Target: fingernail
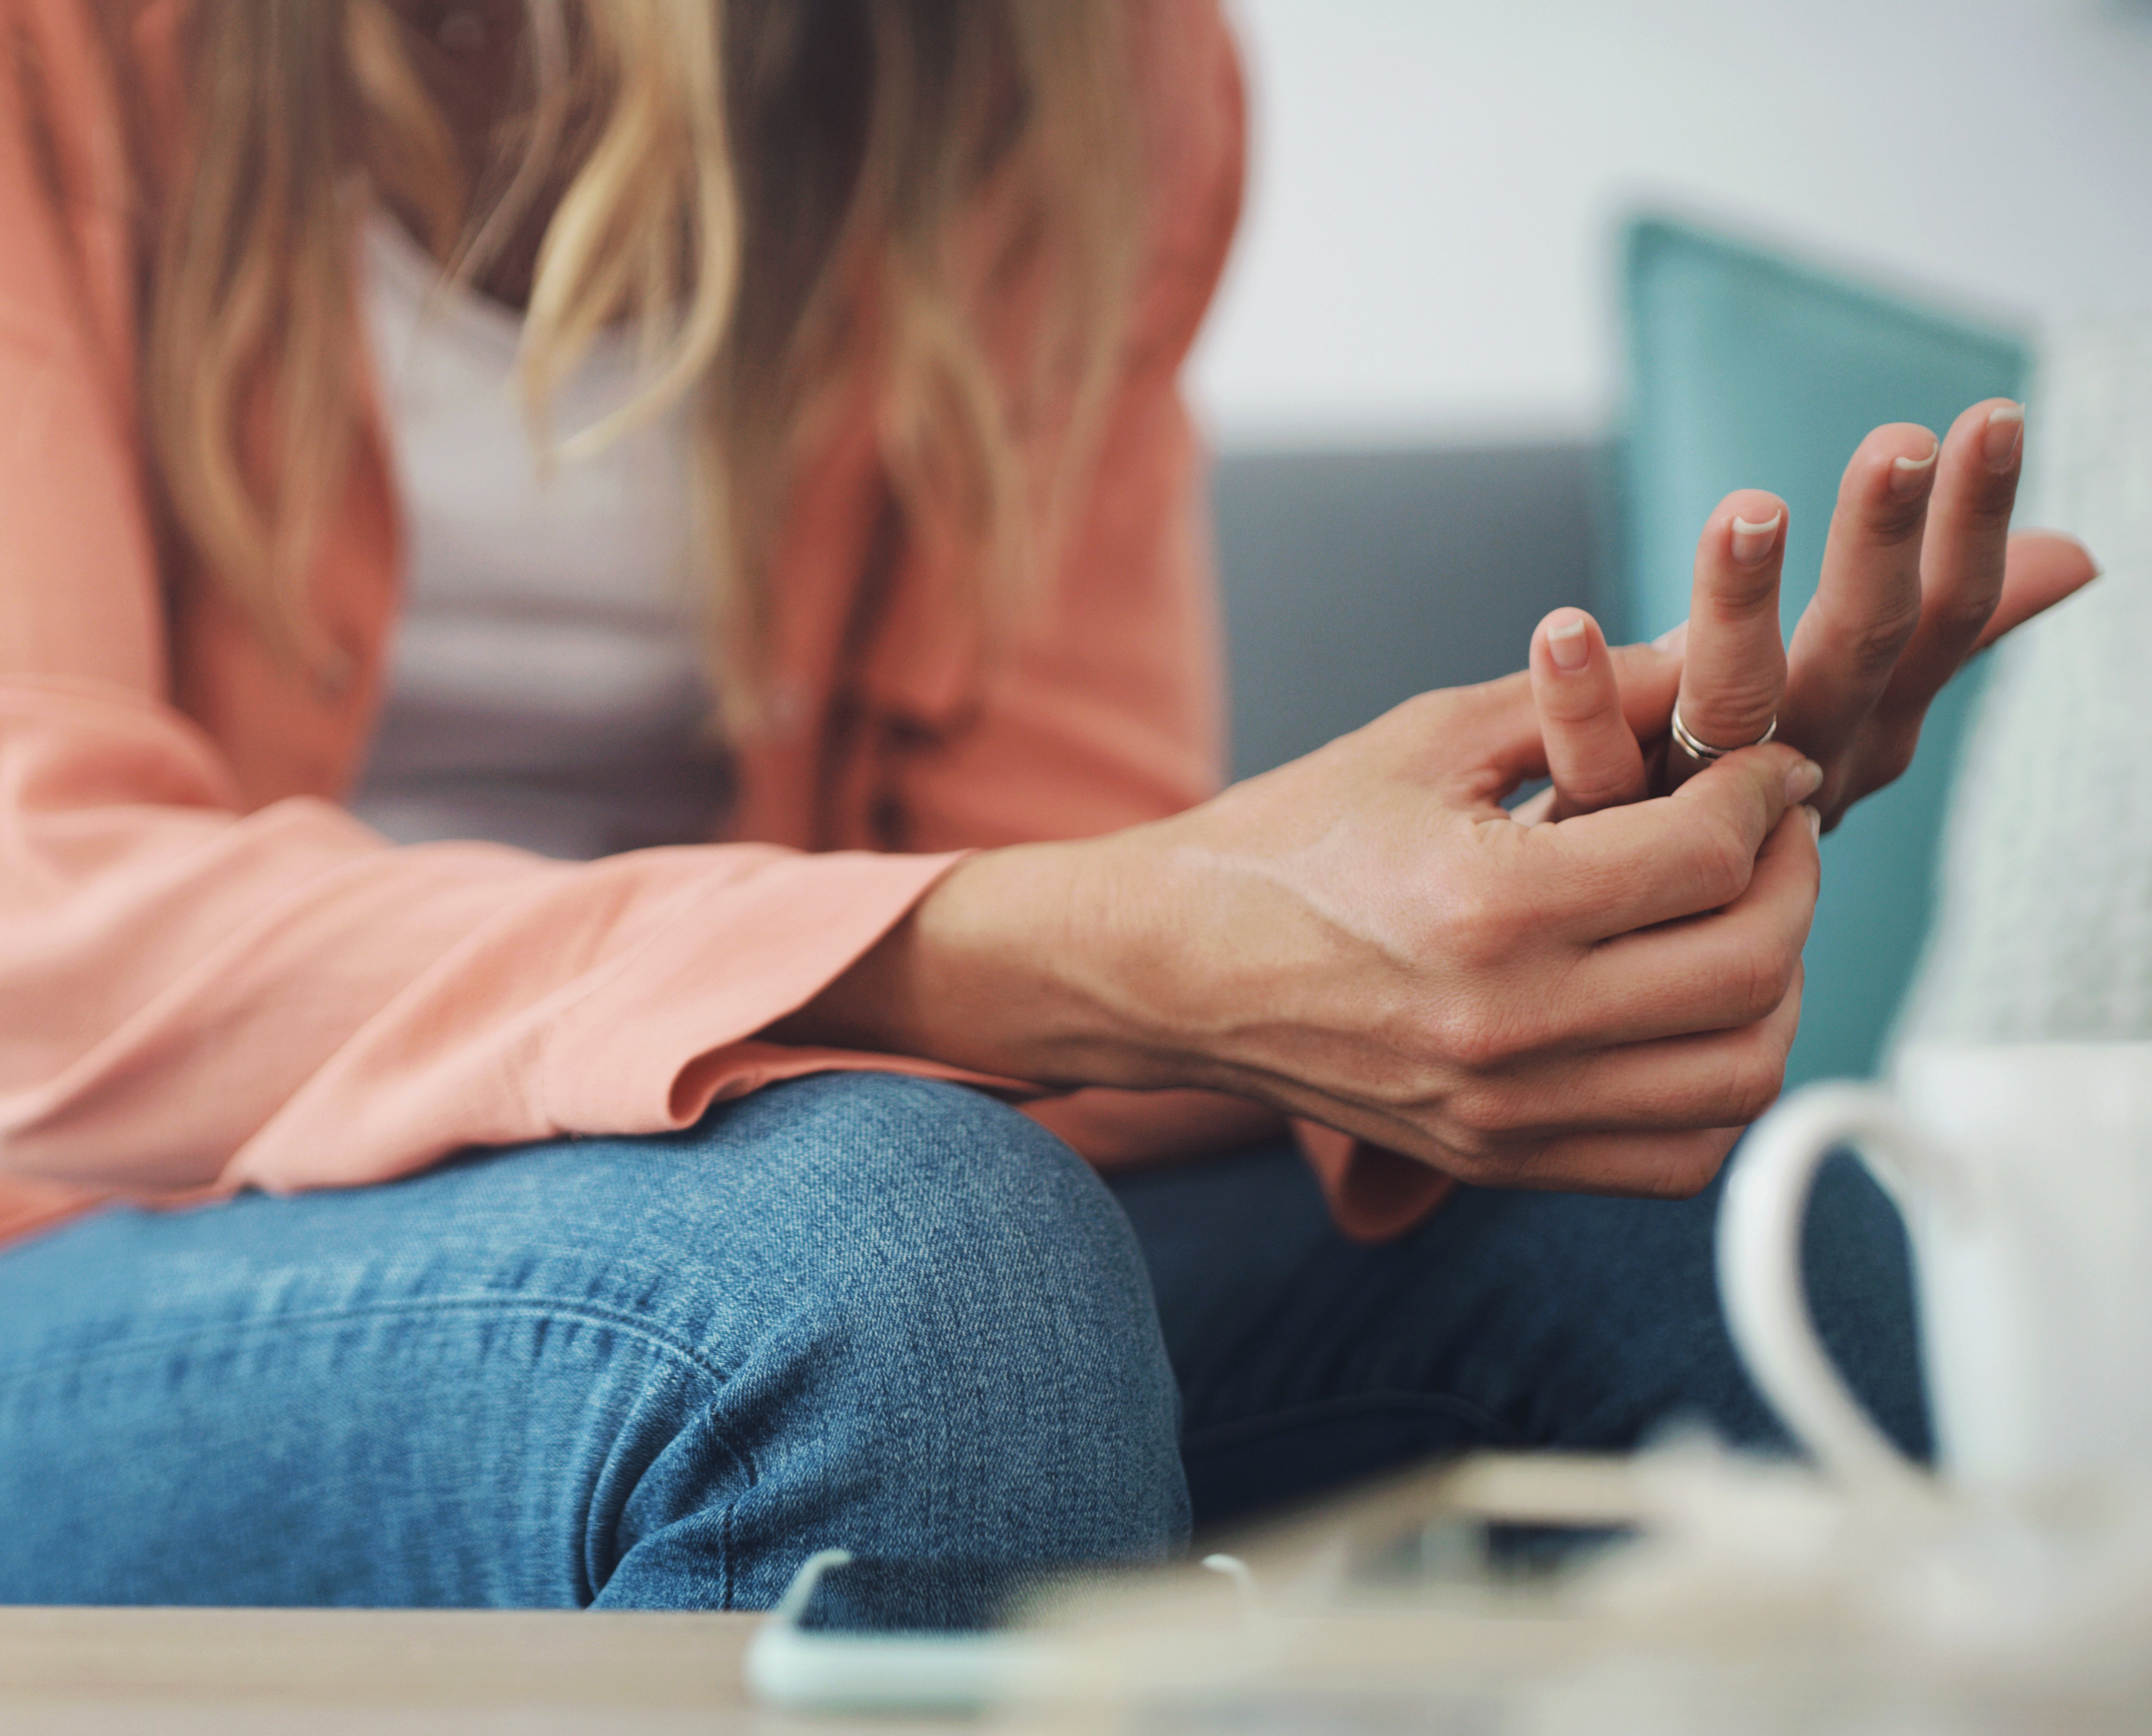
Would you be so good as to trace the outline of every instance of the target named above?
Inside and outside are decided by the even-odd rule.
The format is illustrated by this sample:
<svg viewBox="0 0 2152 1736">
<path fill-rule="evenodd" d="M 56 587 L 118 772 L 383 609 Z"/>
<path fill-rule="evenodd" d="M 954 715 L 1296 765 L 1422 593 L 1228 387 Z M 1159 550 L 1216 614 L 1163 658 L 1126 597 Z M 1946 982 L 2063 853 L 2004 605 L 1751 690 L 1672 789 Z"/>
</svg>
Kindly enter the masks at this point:
<svg viewBox="0 0 2152 1736">
<path fill-rule="evenodd" d="M 1812 806 L 1804 805 L 1801 810 L 1806 818 L 1813 840 L 1820 840 L 1822 820 L 1820 810 Z"/>
<path fill-rule="evenodd" d="M 1684 648 L 1689 622 L 1685 619 L 1653 640 L 1654 648 L 1668 652 L 1677 652 Z"/>
<path fill-rule="evenodd" d="M 2007 402 L 1990 411 L 1982 437 L 1982 454 L 1990 470 L 1998 473 L 2007 470 L 2017 458 L 2022 443 L 2024 414 L 2023 405 Z"/>
<path fill-rule="evenodd" d="M 1814 762 L 1804 759 L 1789 770 L 1785 781 L 1785 796 L 1789 804 L 1799 804 L 1820 787 L 1824 774 L 1820 767 Z"/>
<path fill-rule="evenodd" d="M 1568 673 L 1582 669 L 1590 659 L 1586 618 L 1581 612 L 1573 611 L 1551 622 L 1546 636 L 1550 653 L 1556 666 Z"/>
<path fill-rule="evenodd" d="M 1783 511 L 1774 513 L 1768 520 L 1754 523 L 1738 516 L 1732 521 L 1731 549 L 1733 560 L 1742 567 L 1753 567 L 1762 563 L 1774 547 L 1784 515 Z"/>
<path fill-rule="evenodd" d="M 1931 450 L 1925 457 L 1917 459 L 1901 457 L 1893 459 L 1891 483 L 1891 492 L 1901 498 L 1911 498 L 1924 491 L 1931 483 L 1940 447 L 1939 443 L 1931 443 Z"/>
</svg>

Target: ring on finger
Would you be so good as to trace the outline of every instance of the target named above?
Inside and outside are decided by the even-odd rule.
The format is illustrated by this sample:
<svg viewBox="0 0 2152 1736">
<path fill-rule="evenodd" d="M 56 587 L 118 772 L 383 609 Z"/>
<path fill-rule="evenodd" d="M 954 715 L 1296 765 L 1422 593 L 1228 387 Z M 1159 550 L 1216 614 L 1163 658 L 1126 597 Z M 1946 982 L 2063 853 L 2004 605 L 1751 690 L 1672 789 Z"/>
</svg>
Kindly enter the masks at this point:
<svg viewBox="0 0 2152 1736">
<path fill-rule="evenodd" d="M 1700 740 L 1689 731 L 1683 721 L 1677 702 L 1671 717 L 1671 735 L 1675 744 L 1701 766 L 1715 761 L 1740 749 L 1713 746 Z M 1775 714 L 1764 731 L 1754 743 L 1743 744 L 1748 746 L 1761 746 L 1774 740 L 1779 725 Z"/>
</svg>

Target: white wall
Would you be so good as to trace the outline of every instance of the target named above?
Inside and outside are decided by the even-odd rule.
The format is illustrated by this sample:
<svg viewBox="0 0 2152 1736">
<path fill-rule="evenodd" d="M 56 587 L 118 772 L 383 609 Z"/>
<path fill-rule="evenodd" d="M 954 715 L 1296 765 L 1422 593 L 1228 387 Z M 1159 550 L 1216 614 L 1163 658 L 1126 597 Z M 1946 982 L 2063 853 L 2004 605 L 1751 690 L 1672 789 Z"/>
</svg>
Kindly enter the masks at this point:
<svg viewBox="0 0 2152 1736">
<path fill-rule="evenodd" d="M 1254 99 L 1254 175 L 1239 249 L 1195 362 L 1195 388 L 1225 444 L 1325 443 L 1578 430 L 1602 424 L 1617 389 L 1606 265 L 1615 220 L 1640 201 L 1673 206 L 1978 309 L 2033 322 L 2104 307 L 2152 308 L 2152 0 L 1237 0 Z"/>
</svg>

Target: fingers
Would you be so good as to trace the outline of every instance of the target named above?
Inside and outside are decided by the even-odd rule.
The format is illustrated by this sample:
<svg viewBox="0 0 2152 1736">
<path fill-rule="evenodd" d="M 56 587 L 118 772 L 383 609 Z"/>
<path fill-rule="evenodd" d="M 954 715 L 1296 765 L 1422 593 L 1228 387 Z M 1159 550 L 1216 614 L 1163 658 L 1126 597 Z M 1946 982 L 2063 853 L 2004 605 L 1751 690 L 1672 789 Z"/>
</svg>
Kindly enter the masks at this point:
<svg viewBox="0 0 2152 1736">
<path fill-rule="evenodd" d="M 1522 671 L 1469 688 L 1423 693 L 1402 703 L 1360 733 L 1385 736 L 1401 765 L 1424 767 L 1464 729 L 1478 743 L 1471 764 L 1450 786 L 1463 799 L 1483 801 L 1491 811 L 1520 781 L 1548 774 L 1546 752 L 1532 671 Z M 1683 666 L 1679 652 L 1648 645 L 1626 645 L 1608 649 L 1623 717 L 1634 739 L 1662 737 Z"/>
<path fill-rule="evenodd" d="M 1972 406 L 1957 419 L 1942 445 L 1921 559 L 1921 606 L 1918 627 L 1904 649 L 1878 708 L 1886 718 L 1917 724 L 1935 695 L 1970 655 L 1994 612 L 2004 588 L 2010 518 L 2023 459 L 2023 407 L 2004 398 Z"/>
<path fill-rule="evenodd" d="M 1534 632 L 1530 657 L 1530 683 L 1555 794 L 1548 817 L 1562 818 L 1638 799 L 1646 794 L 1644 759 L 1624 714 L 1623 697 L 1611 652 L 1594 619 L 1581 610 L 1565 607 L 1549 615 Z"/>
<path fill-rule="evenodd" d="M 1727 497 L 1708 520 L 1699 541 L 1679 692 L 1679 714 L 1690 735 L 1714 747 L 1737 749 L 1759 741 L 1777 716 L 1784 682 L 1785 659 L 1779 625 L 1779 591 L 1787 519 L 1783 501 L 1760 490 L 1740 490 Z M 1699 762 L 1677 747 L 1669 750 L 1667 769 L 1670 784 L 1693 774 Z"/>
<path fill-rule="evenodd" d="M 1469 1166 L 1445 1159 L 1439 1165 L 1469 1182 L 1528 1190 L 1677 1199 L 1690 1197 L 1710 1184 L 1745 1129 L 1733 1126 L 1686 1134 L 1603 1132 L 1573 1136 L 1550 1143 L 1525 1164 L 1505 1167 L 1500 1177 L 1480 1181 Z"/>
<path fill-rule="evenodd" d="M 1559 826 L 1537 828 L 1519 841 L 1548 854 L 1547 886 L 1555 892 L 1544 919 L 1567 939 L 1591 943 L 1731 904 L 1746 891 L 1755 872 L 1758 854 L 1789 808 L 1809 799 L 1820 782 L 1820 770 L 1794 749 L 1776 743 L 1738 752 L 1703 769 L 1671 795 L 1577 816 Z"/>
<path fill-rule="evenodd" d="M 1598 1134 L 1657 1133 L 1661 1139 L 1747 1124 L 1766 1111 L 1782 1090 L 1785 1062 L 1798 1028 L 1801 984 L 1798 967 L 1778 1002 L 1757 1019 L 1737 1029 L 1636 1043 L 1585 1056 L 1549 1057 L 1488 1080 L 1454 1097 L 1449 1106 L 1470 1128 L 1458 1136 L 1467 1159 Z M 1601 1190 L 1662 1192 L 1652 1165 L 1622 1187 L 1617 1178 L 1601 1176 Z M 1526 1167 L 1537 1172 L 1543 1160 L 1535 1155 Z"/>
<path fill-rule="evenodd" d="M 1566 1009 L 1578 1038 L 1596 1043 L 1633 1043 L 1749 1026 L 1779 1006 L 1798 973 L 1801 953 L 1812 923 L 1820 883 L 1819 815 L 1805 805 L 1786 814 L 1764 845 L 1749 882 L 1739 896 L 1714 914 L 1616 937 L 1598 944 L 1569 979 Z"/>
<path fill-rule="evenodd" d="M 1758 1116 L 1778 1094 L 1799 1018 L 1801 985 L 1799 949 L 1814 904 L 1817 866 L 1813 810 L 1788 813 L 1764 850 L 1748 891 L 1723 913 L 1613 943 L 1583 998 L 1598 1003 L 1597 1026 L 1570 1042 L 1540 1042 L 1453 1086 L 1431 1123 L 1411 1116 L 1324 1115 L 1399 1150 L 1417 1152 L 1439 1166 L 1480 1185 L 1561 1188 L 1622 1194 L 1684 1195 L 1707 1182 L 1732 1140 L 1727 1131 Z M 1654 1020 L 1630 1017 L 1632 1003 L 1668 1010 Z M 1728 982 L 1745 985 L 1740 1004 L 1723 999 Z M 1561 997 L 1575 1002 L 1575 972 Z"/>
<path fill-rule="evenodd" d="M 1987 648 L 2003 635 L 2068 596 L 2100 575 L 2101 568 L 2083 545 L 2065 533 L 2030 530 L 2012 535 L 2008 542 L 2002 596 L 1975 643 L 1975 651 Z"/>
<path fill-rule="evenodd" d="M 1985 649 L 2006 633 L 2074 593 L 2100 574 L 2100 566 L 2082 543 L 2063 533 L 2029 530 L 2012 535 L 2008 541 L 2002 591 L 1996 607 L 1976 642 L 1974 650 Z"/>
<path fill-rule="evenodd" d="M 2099 570 L 2087 551 L 2073 539 L 2058 533 L 2031 532 L 2012 536 L 2007 542 L 2001 594 L 1972 644 L 1944 667 L 1950 651 L 1923 655 L 1919 641 L 1910 650 L 1871 718 L 1871 727 L 1842 775 L 1833 780 L 1835 798 L 1842 805 L 1895 780 L 1911 762 L 1928 706 L 1941 687 L 1971 653 L 1985 648 L 2009 631 L 2069 596 L 2097 576 Z"/>
<path fill-rule="evenodd" d="M 1704 1129 L 1749 1124 L 1769 1108 L 1783 1089 L 1785 1063 L 1798 1029 L 1803 979 L 1798 954 L 1780 998 L 1762 1018 L 1738 1027 L 1700 1034 L 1644 1042 L 1605 1052 L 1594 1058 L 1576 1081 L 1595 1104 L 1595 1130 Z"/>
<path fill-rule="evenodd" d="M 1930 432 L 1914 424 L 1894 424 L 1875 429 L 1864 441 L 1845 472 L 1817 591 L 1795 629 L 1781 729 L 1830 769 L 1820 804 L 1832 813 L 1841 805 L 1845 753 L 1863 734 L 1922 617 L 1922 540 L 1931 524 L 1930 503 L 1940 470 L 1955 461 Z"/>
</svg>

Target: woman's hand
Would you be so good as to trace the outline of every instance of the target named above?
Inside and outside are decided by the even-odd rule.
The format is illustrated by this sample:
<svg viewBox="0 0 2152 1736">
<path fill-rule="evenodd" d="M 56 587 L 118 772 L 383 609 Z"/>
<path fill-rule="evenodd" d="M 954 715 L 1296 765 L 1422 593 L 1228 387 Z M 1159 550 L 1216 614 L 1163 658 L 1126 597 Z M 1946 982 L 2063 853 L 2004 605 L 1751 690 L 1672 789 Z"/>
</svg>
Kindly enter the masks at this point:
<svg viewBox="0 0 2152 1736">
<path fill-rule="evenodd" d="M 1708 1181 L 1738 1133 L 1777 1094 L 1798 1011 L 1799 963 L 1817 887 L 1812 765 L 1781 745 L 1733 755 L 1672 794 L 1542 828 L 1520 826 L 1498 804 L 1519 781 L 1544 770 L 1538 718 L 1525 676 L 1423 696 L 1325 749 L 1177 817 L 1102 839 L 987 852 L 958 866 L 881 945 L 774 1036 L 911 1053 L 1047 1084 L 1220 1088 L 1358 1134 L 1478 1183 L 1684 1194 Z M 1670 707 L 1678 660 L 1644 648 L 1620 654 L 1619 679 L 1640 725 Z"/>
<path fill-rule="evenodd" d="M 1698 549 L 1691 616 L 1681 640 L 1680 718 L 1693 738 L 1721 748 L 1755 741 L 1776 718 L 1779 739 L 1804 751 L 1825 770 L 1815 802 L 1828 828 L 1859 798 L 1895 779 L 1911 761 L 1928 705 L 1969 656 L 2087 582 L 2098 570 L 2079 544 L 2054 533 L 2007 533 L 2023 454 L 2022 407 L 1997 398 L 1966 410 L 1943 441 L 1911 424 L 1878 428 L 1860 444 L 1845 473 L 1816 592 L 1785 652 L 1779 628 L 1779 591 L 1787 520 L 1784 501 L 1757 490 L 1729 495 L 1707 521 Z M 1596 629 L 1576 611 L 1560 611 L 1540 625 L 1531 651 L 1535 690 L 1552 727 L 1547 748 L 1556 794 L 1544 808 L 1559 815 L 1589 810 L 1680 782 L 1698 763 L 1680 746 L 1664 744 L 1666 719 L 1632 733 L 1606 691 L 1611 669 Z M 1662 767 L 1653 781 L 1638 734 Z"/>
</svg>

